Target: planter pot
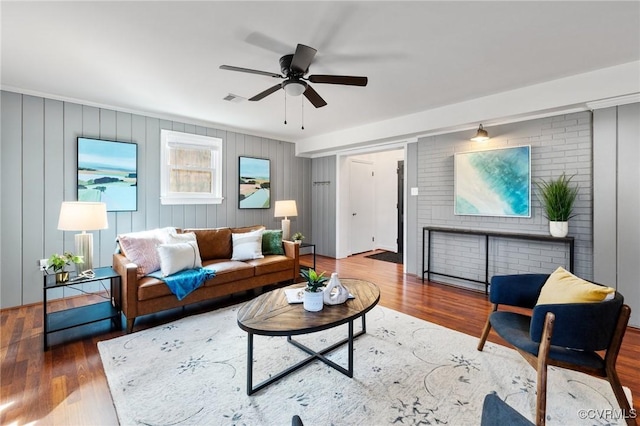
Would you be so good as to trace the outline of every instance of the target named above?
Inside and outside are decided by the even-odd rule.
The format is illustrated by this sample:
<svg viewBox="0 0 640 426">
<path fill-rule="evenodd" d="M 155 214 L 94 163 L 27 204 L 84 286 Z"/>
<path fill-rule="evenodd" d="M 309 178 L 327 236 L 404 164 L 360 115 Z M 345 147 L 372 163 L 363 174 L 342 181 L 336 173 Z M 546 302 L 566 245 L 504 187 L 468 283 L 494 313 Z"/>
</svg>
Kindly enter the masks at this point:
<svg viewBox="0 0 640 426">
<path fill-rule="evenodd" d="M 294 240 L 294 243 L 299 245 L 300 244 L 302 243 L 302 240 Z"/>
<path fill-rule="evenodd" d="M 56 282 L 59 283 L 67 282 L 69 279 L 69 273 L 68 271 L 64 271 L 62 272 L 58 272 L 55 274 L 56 278 Z"/>
<path fill-rule="evenodd" d="M 563 237 L 567 236 L 568 232 L 568 222 L 566 221 L 550 221 L 549 224 L 550 234 L 554 237 Z"/>
<path fill-rule="evenodd" d="M 305 310 L 313 312 L 321 311 L 323 309 L 324 301 L 324 291 L 313 292 L 307 291 L 305 289 L 303 297 L 303 306 Z"/>
</svg>

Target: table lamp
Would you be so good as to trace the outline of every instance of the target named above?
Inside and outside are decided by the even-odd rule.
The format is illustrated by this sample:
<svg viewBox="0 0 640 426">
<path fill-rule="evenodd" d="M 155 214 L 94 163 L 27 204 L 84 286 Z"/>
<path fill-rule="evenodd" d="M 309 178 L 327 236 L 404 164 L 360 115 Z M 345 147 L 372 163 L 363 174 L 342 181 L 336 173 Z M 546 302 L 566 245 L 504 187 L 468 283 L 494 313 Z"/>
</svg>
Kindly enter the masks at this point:
<svg viewBox="0 0 640 426">
<path fill-rule="evenodd" d="M 295 200 L 283 200 L 275 202 L 275 217 L 284 217 L 281 223 L 282 225 L 283 237 L 282 235 L 283 240 L 289 240 L 290 236 L 290 221 L 287 217 L 293 216 L 297 216 L 297 209 Z"/>
<path fill-rule="evenodd" d="M 83 256 L 83 263 L 79 264 L 80 272 L 92 271 L 93 267 L 92 259 L 93 257 L 93 234 L 85 232 L 104 229 L 108 228 L 106 204 L 101 202 L 90 202 L 68 201 L 62 203 L 59 216 L 58 229 L 64 231 L 83 231 L 75 236 L 75 241 L 76 255 Z"/>
</svg>

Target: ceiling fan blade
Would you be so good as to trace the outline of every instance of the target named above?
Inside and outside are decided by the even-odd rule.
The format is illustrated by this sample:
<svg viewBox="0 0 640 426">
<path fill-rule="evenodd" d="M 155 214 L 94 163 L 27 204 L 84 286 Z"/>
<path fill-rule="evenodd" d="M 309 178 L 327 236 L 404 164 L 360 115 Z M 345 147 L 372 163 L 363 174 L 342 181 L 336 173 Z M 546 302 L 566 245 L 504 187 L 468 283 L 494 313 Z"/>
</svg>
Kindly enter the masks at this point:
<svg viewBox="0 0 640 426">
<path fill-rule="evenodd" d="M 310 85 L 307 85 L 307 87 L 304 93 L 304 96 L 315 106 L 313 107 L 319 108 L 324 106 L 328 104 L 326 102 Z"/>
<path fill-rule="evenodd" d="M 257 70 L 245 68 L 226 65 L 222 65 L 218 68 L 225 70 L 242 72 L 263 75 L 276 78 L 284 78 L 282 75 L 275 73 Z"/>
<path fill-rule="evenodd" d="M 278 90 L 282 87 L 281 84 L 276 84 L 268 89 L 256 95 L 249 99 L 249 101 L 258 101 L 273 93 Z"/>
<path fill-rule="evenodd" d="M 298 44 L 294 55 L 291 61 L 290 67 L 293 72 L 297 73 L 302 74 L 306 73 L 312 61 L 316 54 L 317 50 L 313 48 L 300 44 Z"/>
<path fill-rule="evenodd" d="M 368 82 L 368 78 L 366 77 L 347 76 L 329 75 L 312 75 L 308 77 L 309 82 L 317 83 L 336 84 L 343 85 L 362 86 L 366 86 Z"/>
</svg>

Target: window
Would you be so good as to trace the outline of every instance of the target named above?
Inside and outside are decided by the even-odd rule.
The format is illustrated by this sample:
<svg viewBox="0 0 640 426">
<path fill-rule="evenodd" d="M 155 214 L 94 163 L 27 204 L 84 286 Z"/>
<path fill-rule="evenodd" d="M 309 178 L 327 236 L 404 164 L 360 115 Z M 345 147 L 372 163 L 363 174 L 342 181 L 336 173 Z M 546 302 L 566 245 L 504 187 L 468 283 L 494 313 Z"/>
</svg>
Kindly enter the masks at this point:
<svg viewBox="0 0 640 426">
<path fill-rule="evenodd" d="M 222 139 L 218 138 L 166 130 L 161 130 L 161 204 L 165 205 L 186 204 L 221 204 L 223 199 L 222 194 Z"/>
</svg>

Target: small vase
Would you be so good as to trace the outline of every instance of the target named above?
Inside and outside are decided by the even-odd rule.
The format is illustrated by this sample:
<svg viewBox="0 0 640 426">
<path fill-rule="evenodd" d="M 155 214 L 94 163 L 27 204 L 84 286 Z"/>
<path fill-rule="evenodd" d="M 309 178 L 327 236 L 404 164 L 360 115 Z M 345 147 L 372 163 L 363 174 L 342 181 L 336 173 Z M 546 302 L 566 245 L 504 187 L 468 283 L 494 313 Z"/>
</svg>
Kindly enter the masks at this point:
<svg viewBox="0 0 640 426">
<path fill-rule="evenodd" d="M 324 295 L 323 291 L 312 292 L 305 290 L 303 297 L 303 305 L 304 309 L 308 311 L 313 312 L 321 311 L 323 308 L 323 297 Z"/>
<path fill-rule="evenodd" d="M 349 292 L 341 283 L 338 277 L 338 274 L 334 272 L 331 274 L 331 278 L 327 286 L 324 291 L 324 303 L 328 305 L 334 305 L 343 303 L 347 300 L 349 296 Z"/>
<path fill-rule="evenodd" d="M 549 224 L 549 228 L 551 236 L 556 237 L 566 237 L 568 233 L 568 222 L 566 221 L 550 221 Z"/>
<path fill-rule="evenodd" d="M 69 272 L 67 271 L 64 271 L 60 272 L 56 272 L 55 275 L 57 284 L 58 283 L 63 283 L 68 281 L 69 279 Z"/>
<path fill-rule="evenodd" d="M 300 245 L 302 242 L 302 240 L 294 240 L 294 243 Z"/>
</svg>

